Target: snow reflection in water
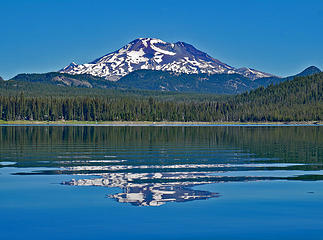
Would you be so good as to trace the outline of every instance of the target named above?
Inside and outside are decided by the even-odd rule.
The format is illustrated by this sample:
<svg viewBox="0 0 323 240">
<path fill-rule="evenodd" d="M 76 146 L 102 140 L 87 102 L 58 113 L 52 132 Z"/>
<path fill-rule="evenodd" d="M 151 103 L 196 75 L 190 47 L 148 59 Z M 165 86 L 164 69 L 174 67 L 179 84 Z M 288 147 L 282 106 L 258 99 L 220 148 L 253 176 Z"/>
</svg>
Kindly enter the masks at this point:
<svg viewBox="0 0 323 240">
<path fill-rule="evenodd" d="M 90 171 L 81 175 L 96 176 L 101 176 L 97 178 L 81 179 L 62 182 L 66 185 L 79 186 L 91 186 L 114 187 L 122 189 L 123 193 L 114 194 L 108 196 L 120 202 L 127 203 L 138 206 L 159 206 L 169 202 L 182 202 L 196 200 L 202 200 L 211 198 L 220 197 L 219 193 L 197 190 L 193 189 L 194 186 L 219 182 L 242 181 L 255 181 L 260 180 L 279 179 L 268 176 L 246 176 L 245 174 L 240 176 L 233 176 L 227 175 L 228 171 L 215 171 L 208 168 L 226 169 L 229 167 L 269 167 L 271 164 L 176 164 L 172 165 L 130 165 L 96 166 L 84 166 L 64 167 L 63 169 L 71 173 L 79 174 L 80 171 Z M 272 164 L 274 167 L 287 167 L 301 165 L 299 164 L 277 164 Z M 91 171 L 105 171 L 105 173 L 96 173 Z M 161 172 L 156 172 L 157 169 L 161 169 Z M 127 171 L 125 172 L 114 172 L 116 171 Z"/>
<path fill-rule="evenodd" d="M 63 182 L 63 184 L 77 186 L 92 186 L 115 187 L 121 188 L 124 192 L 111 195 L 108 196 L 120 202 L 127 203 L 138 206 L 159 206 L 164 204 L 167 202 L 181 202 L 219 197 L 219 194 L 211 192 L 191 189 L 194 186 L 210 183 L 210 181 L 201 181 L 197 182 L 191 181 L 185 181 L 191 179 L 191 180 L 206 177 L 206 173 L 196 172 L 187 173 L 173 172 L 171 173 L 117 173 L 101 174 L 101 178 L 89 179 L 81 179 L 77 180 L 73 179 L 71 181 Z M 135 181 L 147 181 L 142 183 L 138 183 Z M 168 183 L 167 180 L 176 180 Z M 149 182 L 149 180 L 158 181 L 156 182 Z"/>
</svg>

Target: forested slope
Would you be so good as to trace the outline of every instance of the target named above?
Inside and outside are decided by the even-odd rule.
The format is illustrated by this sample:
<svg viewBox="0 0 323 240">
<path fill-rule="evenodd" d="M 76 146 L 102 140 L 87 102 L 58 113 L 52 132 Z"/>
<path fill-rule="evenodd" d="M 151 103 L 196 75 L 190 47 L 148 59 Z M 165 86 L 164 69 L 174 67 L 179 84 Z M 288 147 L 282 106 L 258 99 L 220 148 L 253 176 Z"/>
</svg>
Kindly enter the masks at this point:
<svg viewBox="0 0 323 240">
<path fill-rule="evenodd" d="M 84 95 L 72 96 L 68 94 L 64 95 L 54 96 L 47 95 L 39 96 L 26 95 L 25 93 L 13 95 L 4 95 L 0 97 L 0 119 L 5 120 L 16 120 L 20 119 L 33 120 L 58 120 L 62 119 L 69 120 L 102 121 L 203 121 L 316 121 L 323 120 L 323 73 L 318 73 L 310 76 L 300 77 L 275 85 L 271 85 L 266 88 L 261 87 L 248 93 L 225 98 L 213 97 L 210 95 L 201 95 L 197 98 L 191 97 L 177 98 L 172 95 L 169 97 L 152 96 L 155 92 L 149 92 L 150 95 L 123 94 L 117 95 Z"/>
<path fill-rule="evenodd" d="M 323 120 L 323 73 L 316 74 L 304 77 L 297 77 L 294 79 L 283 82 L 278 85 L 271 85 L 266 88 L 261 87 L 248 93 L 237 95 L 232 101 L 232 105 L 235 105 L 236 115 L 232 118 L 237 119 L 238 115 L 241 120 L 264 120 L 275 121 L 308 120 Z"/>
</svg>

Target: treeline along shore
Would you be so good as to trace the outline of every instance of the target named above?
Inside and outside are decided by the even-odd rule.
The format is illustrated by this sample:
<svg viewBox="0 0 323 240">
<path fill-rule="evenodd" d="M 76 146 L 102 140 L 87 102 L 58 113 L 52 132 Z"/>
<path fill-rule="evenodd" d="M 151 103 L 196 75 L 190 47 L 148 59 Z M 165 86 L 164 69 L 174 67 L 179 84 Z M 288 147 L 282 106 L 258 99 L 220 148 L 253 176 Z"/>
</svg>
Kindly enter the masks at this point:
<svg viewBox="0 0 323 240">
<path fill-rule="evenodd" d="M 39 94 L 32 95 L 32 89 L 28 92 L 20 90 L 7 92 L 2 88 L 0 98 L 0 120 L 8 121 L 23 120 L 55 121 L 62 120 L 91 121 L 150 121 L 209 122 L 227 121 L 236 122 L 278 122 L 301 121 L 323 121 L 323 72 L 309 76 L 296 78 L 292 80 L 283 82 L 277 85 L 271 85 L 265 88 L 261 87 L 255 90 L 238 95 L 223 97 L 203 97 L 195 98 L 188 95 L 184 98 L 168 97 L 156 97 L 152 91 L 150 95 L 130 95 L 126 94 L 112 95 L 99 94 L 95 95 L 83 94 L 71 96 L 68 92 L 59 95 Z"/>
</svg>

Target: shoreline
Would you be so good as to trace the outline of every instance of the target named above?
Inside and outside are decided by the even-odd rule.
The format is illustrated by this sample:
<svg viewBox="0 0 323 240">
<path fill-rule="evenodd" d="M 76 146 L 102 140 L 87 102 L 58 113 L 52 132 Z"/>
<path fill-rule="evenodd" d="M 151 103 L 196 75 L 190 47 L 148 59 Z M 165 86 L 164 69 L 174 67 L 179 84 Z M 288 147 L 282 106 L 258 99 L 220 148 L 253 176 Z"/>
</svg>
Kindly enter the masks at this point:
<svg viewBox="0 0 323 240">
<path fill-rule="evenodd" d="M 172 122 L 168 121 L 162 122 L 140 121 L 101 121 L 97 122 L 93 121 L 36 121 L 24 120 L 10 121 L 6 121 L 0 120 L 0 126 L 168 126 L 229 126 L 323 126 L 323 121 L 313 121 L 291 122 Z"/>
</svg>

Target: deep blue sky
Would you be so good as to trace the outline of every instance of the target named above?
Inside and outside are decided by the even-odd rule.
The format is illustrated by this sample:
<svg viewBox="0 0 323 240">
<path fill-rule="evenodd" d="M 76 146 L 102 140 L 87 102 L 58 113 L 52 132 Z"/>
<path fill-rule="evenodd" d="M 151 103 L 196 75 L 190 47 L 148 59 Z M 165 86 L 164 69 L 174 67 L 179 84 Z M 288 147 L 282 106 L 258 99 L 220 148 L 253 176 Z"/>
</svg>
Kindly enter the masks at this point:
<svg viewBox="0 0 323 240">
<path fill-rule="evenodd" d="M 55 71 L 74 61 L 78 64 L 88 62 L 117 49 L 138 37 L 155 37 L 170 42 L 182 41 L 192 44 L 199 49 L 228 64 L 235 67 L 247 66 L 282 76 L 293 74 L 302 70 L 309 65 L 316 65 L 323 70 L 323 0 L 283 0 L 279 0 L 203 1 L 167 1 L 140 1 L 68 0 L 20 0 L 0 0 L 0 76 L 6 79 L 23 72 L 42 72 Z"/>
</svg>

